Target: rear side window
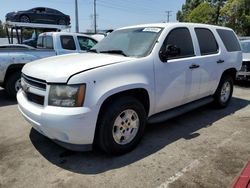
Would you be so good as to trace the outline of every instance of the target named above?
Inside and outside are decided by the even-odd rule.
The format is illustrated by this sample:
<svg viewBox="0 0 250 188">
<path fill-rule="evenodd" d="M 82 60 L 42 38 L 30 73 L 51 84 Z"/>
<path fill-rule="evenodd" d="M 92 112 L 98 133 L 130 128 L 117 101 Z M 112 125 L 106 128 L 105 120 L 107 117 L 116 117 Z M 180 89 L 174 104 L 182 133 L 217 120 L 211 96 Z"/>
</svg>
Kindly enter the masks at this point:
<svg viewBox="0 0 250 188">
<path fill-rule="evenodd" d="M 37 45 L 38 48 L 49 49 L 53 49 L 53 40 L 52 36 L 42 36 L 38 38 Z"/>
<path fill-rule="evenodd" d="M 73 36 L 69 36 L 65 35 L 64 36 L 60 36 L 61 41 L 61 45 L 63 49 L 70 50 L 76 50 L 75 42 Z"/>
<path fill-rule="evenodd" d="M 205 55 L 214 54 L 218 53 L 218 44 L 213 34 L 209 29 L 201 28 L 196 28 L 195 30 L 198 40 L 200 48 L 201 54 L 201 55 Z"/>
<path fill-rule="evenodd" d="M 217 29 L 217 31 L 224 44 L 224 45 L 226 48 L 228 52 L 239 51 L 241 51 L 241 48 L 237 39 L 235 35 L 232 30 Z"/>
<path fill-rule="evenodd" d="M 52 36 L 46 36 L 44 39 L 44 48 L 49 49 L 53 49 L 53 40 Z"/>
<path fill-rule="evenodd" d="M 170 32 L 165 41 L 164 44 L 163 48 L 167 48 L 169 46 L 174 46 L 178 48 L 180 52 L 178 56 L 173 56 L 169 57 L 169 59 L 173 59 L 189 57 L 194 56 L 194 49 L 191 36 L 189 30 L 186 28 L 176 28 Z"/>
</svg>

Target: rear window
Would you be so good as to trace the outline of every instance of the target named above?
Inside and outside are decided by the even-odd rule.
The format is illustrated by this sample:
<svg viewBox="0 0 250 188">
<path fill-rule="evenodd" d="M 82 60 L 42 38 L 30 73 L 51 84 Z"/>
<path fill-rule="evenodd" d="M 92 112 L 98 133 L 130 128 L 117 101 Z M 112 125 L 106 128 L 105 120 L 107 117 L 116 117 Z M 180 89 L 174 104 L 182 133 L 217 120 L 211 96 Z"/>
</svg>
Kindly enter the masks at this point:
<svg viewBox="0 0 250 188">
<path fill-rule="evenodd" d="M 60 36 L 61 41 L 61 45 L 63 49 L 70 50 L 76 50 L 76 47 L 75 42 L 73 36 L 69 36 L 65 35 L 64 36 Z"/>
<path fill-rule="evenodd" d="M 217 31 L 224 44 L 224 45 L 226 48 L 228 52 L 239 51 L 241 51 L 241 48 L 237 39 L 233 31 L 229 30 L 219 29 L 217 29 Z"/>
<path fill-rule="evenodd" d="M 49 49 L 53 49 L 53 40 L 52 36 L 42 36 L 38 38 L 37 45 L 38 48 Z"/>
<path fill-rule="evenodd" d="M 201 54 L 201 55 L 205 55 L 214 54 L 218 53 L 218 45 L 216 40 L 213 34 L 209 29 L 201 28 L 196 28 L 195 30 L 198 40 L 200 48 Z"/>
</svg>

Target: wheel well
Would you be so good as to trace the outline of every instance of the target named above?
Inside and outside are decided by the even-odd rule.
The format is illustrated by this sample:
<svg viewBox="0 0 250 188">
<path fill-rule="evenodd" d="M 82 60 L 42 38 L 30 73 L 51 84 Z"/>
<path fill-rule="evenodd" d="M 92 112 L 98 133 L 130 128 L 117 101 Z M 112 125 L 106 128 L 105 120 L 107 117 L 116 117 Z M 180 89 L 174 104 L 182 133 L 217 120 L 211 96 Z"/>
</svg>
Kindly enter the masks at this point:
<svg viewBox="0 0 250 188">
<path fill-rule="evenodd" d="M 235 68 L 231 68 L 226 70 L 225 70 L 222 75 L 222 76 L 227 75 L 228 75 L 232 76 L 233 80 L 235 80 L 237 71 Z"/>
<path fill-rule="evenodd" d="M 106 106 L 112 101 L 120 97 L 125 96 L 131 96 L 140 101 L 144 107 L 147 115 L 149 113 L 149 109 L 150 105 L 148 92 L 144 89 L 140 88 L 142 89 L 133 89 L 120 92 L 110 96 L 105 100 L 101 106 L 98 116 L 99 119 L 99 115 L 104 111 Z"/>
<path fill-rule="evenodd" d="M 8 81 L 8 77 L 12 74 L 16 72 L 21 71 L 22 67 L 23 69 L 24 64 L 13 64 L 15 65 L 10 65 L 7 70 L 5 76 L 4 80 L 4 84 L 5 86 L 7 79 Z"/>
</svg>

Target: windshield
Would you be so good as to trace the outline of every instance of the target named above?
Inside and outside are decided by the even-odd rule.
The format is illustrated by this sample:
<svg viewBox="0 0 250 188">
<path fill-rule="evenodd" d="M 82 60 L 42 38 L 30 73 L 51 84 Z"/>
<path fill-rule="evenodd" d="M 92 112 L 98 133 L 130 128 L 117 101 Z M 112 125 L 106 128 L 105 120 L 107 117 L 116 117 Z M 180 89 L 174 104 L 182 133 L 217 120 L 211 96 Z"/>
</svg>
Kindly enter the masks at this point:
<svg viewBox="0 0 250 188">
<path fill-rule="evenodd" d="M 114 53 L 126 56 L 141 57 L 147 56 L 150 53 L 162 30 L 162 28 L 142 27 L 144 28 L 135 28 L 119 30 L 113 32 L 106 37 L 92 48 L 91 51 L 94 51 L 98 53 Z"/>
<path fill-rule="evenodd" d="M 241 41 L 241 46 L 243 54 L 244 53 L 250 53 L 250 41 Z"/>
</svg>

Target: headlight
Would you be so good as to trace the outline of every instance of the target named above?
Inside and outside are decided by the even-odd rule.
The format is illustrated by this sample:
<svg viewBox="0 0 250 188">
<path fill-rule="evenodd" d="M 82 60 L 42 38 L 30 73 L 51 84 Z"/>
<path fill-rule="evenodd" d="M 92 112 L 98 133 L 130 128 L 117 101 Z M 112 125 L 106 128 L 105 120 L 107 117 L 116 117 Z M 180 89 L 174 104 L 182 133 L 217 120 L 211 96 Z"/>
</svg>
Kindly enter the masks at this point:
<svg viewBox="0 0 250 188">
<path fill-rule="evenodd" d="M 51 85 L 50 89 L 49 96 L 48 104 L 53 106 L 72 107 L 78 107 L 82 106 L 84 101 L 85 95 L 86 85 L 84 84 L 82 85 Z"/>
</svg>

